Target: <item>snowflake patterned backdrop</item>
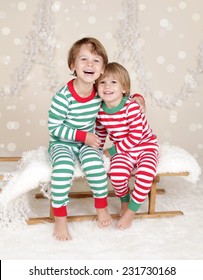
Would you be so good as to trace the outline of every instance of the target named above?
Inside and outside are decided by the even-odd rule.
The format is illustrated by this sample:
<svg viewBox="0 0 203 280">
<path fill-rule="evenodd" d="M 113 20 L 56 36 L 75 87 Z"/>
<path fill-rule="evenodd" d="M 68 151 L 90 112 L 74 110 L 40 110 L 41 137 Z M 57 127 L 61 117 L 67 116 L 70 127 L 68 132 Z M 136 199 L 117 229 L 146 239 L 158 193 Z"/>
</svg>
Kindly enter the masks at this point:
<svg viewBox="0 0 203 280">
<path fill-rule="evenodd" d="M 0 84 L 0 155 L 20 155 L 22 152 L 48 143 L 47 114 L 51 98 L 57 89 L 71 78 L 66 61 L 67 51 L 74 41 L 85 36 L 92 36 L 98 38 L 104 45 L 109 55 L 109 60 L 122 62 L 129 71 L 132 79 L 132 92 L 140 92 L 145 97 L 147 108 L 147 116 L 152 127 L 159 139 L 160 143 L 167 142 L 180 146 L 186 149 L 198 158 L 203 156 L 202 108 L 203 104 L 202 92 L 203 88 L 202 72 L 203 68 L 203 2 L 199 0 L 190 1 L 172 0 L 155 0 L 151 1 L 143 0 L 118 0 L 106 1 L 92 0 L 64 1 L 45 0 L 31 1 L 10 0 L 2 2 L 0 10 L 0 36 L 1 40 L 0 57 L 0 67 L 1 71 Z"/>
</svg>

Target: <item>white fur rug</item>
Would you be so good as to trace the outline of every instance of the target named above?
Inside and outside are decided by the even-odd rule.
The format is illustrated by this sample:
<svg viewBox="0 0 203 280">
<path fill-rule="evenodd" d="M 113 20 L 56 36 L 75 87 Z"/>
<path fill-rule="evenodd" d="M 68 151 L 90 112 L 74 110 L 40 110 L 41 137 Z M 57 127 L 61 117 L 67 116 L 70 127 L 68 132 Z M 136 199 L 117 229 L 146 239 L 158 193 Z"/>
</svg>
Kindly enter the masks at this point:
<svg viewBox="0 0 203 280">
<path fill-rule="evenodd" d="M 203 183 L 192 185 L 179 178 L 175 178 L 171 181 L 169 177 L 163 183 L 167 194 L 158 196 L 157 205 L 159 210 L 170 210 L 179 209 L 184 212 L 184 216 L 180 216 L 172 218 L 154 219 L 145 219 L 135 220 L 132 227 L 125 231 L 118 231 L 112 226 L 105 229 L 98 229 L 96 222 L 91 222 L 69 223 L 70 231 L 74 240 L 67 242 L 60 242 L 55 240 L 52 236 L 53 224 L 24 225 L 14 230 L 0 229 L 0 259 L 40 259 L 44 260 L 49 259 L 80 260 L 85 259 L 89 260 L 124 259 L 132 259 L 136 260 L 149 259 L 185 259 L 192 260 L 203 259 L 203 210 L 202 206 L 203 196 Z M 84 199 L 76 202 L 72 200 L 69 207 L 70 213 L 94 213 L 92 206 L 92 199 Z M 41 200 L 36 202 L 32 210 L 41 214 L 46 212 L 48 207 L 47 200 Z M 118 202 L 115 197 L 109 200 L 111 212 L 118 212 Z M 142 211 L 146 210 L 146 203 L 141 208 Z"/>
</svg>

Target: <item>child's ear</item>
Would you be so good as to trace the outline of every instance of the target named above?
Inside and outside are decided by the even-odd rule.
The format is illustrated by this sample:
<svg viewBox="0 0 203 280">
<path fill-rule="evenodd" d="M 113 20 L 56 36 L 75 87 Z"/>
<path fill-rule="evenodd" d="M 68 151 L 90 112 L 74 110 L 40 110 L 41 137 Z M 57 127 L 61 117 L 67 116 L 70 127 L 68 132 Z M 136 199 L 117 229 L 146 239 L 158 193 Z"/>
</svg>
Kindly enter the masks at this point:
<svg viewBox="0 0 203 280">
<path fill-rule="evenodd" d="M 74 64 L 73 63 L 70 67 L 70 70 L 74 73 L 71 75 L 77 76 L 77 74 L 75 70 Z"/>
<path fill-rule="evenodd" d="M 73 71 L 75 71 L 74 67 L 75 68 L 73 64 L 70 66 L 71 71 L 75 72 Z"/>
</svg>

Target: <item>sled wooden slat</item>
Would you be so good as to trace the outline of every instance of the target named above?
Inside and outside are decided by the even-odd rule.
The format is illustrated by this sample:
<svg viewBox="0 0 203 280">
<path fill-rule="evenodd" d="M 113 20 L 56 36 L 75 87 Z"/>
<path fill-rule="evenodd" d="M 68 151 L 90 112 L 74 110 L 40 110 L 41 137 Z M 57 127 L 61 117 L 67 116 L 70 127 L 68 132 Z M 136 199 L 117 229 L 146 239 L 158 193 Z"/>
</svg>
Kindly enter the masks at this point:
<svg viewBox="0 0 203 280">
<path fill-rule="evenodd" d="M 0 162 L 15 162 L 20 160 L 22 158 L 20 157 L 0 157 Z"/>
<path fill-rule="evenodd" d="M 173 217 L 179 215 L 183 215 L 183 212 L 181 211 L 165 211 L 161 212 L 155 212 L 152 214 L 147 213 L 149 212 L 141 213 L 136 213 L 134 218 L 137 219 L 146 219 L 161 218 L 165 217 L 166 218 Z M 68 216 L 67 219 L 68 222 L 72 222 L 91 221 L 95 221 L 97 220 L 97 216 L 92 214 L 93 215 L 80 215 Z M 48 217 L 38 217 L 34 218 L 30 218 L 27 222 L 28 225 L 31 225 L 41 223 L 52 223 L 54 222 L 54 218 Z M 111 216 L 113 219 L 117 219 L 120 217 L 119 214 L 111 214 Z"/>
<path fill-rule="evenodd" d="M 71 191 L 69 195 L 70 198 L 85 198 L 92 197 L 92 193 L 91 191 L 79 192 L 73 192 Z M 41 193 L 36 193 L 35 196 L 36 199 L 42 199 L 47 198 Z M 114 191 L 109 190 L 108 195 L 108 197 L 114 197 L 116 196 Z M 165 192 L 165 190 L 163 189 L 157 189 L 156 192 L 156 194 L 164 194 Z"/>
</svg>

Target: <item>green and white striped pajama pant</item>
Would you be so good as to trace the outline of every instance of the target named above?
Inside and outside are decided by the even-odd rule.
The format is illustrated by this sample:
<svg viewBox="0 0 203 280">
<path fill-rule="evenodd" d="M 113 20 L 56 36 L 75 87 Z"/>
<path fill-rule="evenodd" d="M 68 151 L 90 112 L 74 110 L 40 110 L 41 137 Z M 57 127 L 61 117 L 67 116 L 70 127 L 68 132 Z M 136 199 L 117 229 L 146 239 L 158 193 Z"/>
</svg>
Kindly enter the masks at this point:
<svg viewBox="0 0 203 280">
<path fill-rule="evenodd" d="M 81 168 L 84 172 L 89 185 L 91 190 L 93 194 L 95 204 L 95 208 L 105 208 L 107 205 L 107 199 L 108 189 L 107 191 L 108 180 L 107 175 L 105 171 L 103 161 L 101 157 L 100 151 L 89 146 L 80 143 L 70 144 L 73 146 L 68 146 L 64 144 L 57 144 L 52 146 L 50 150 L 50 156 L 52 164 L 51 188 L 52 196 L 52 204 L 54 211 L 55 216 L 67 216 L 66 206 L 69 201 L 69 197 L 68 197 L 70 190 L 74 173 L 75 165 L 75 161 L 77 157 L 80 164 Z"/>
</svg>

